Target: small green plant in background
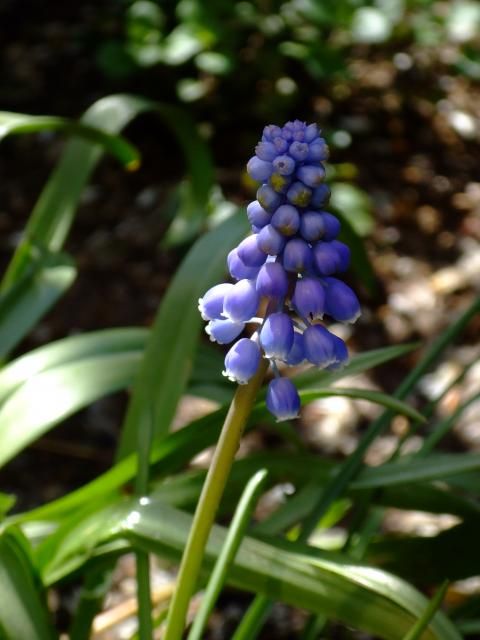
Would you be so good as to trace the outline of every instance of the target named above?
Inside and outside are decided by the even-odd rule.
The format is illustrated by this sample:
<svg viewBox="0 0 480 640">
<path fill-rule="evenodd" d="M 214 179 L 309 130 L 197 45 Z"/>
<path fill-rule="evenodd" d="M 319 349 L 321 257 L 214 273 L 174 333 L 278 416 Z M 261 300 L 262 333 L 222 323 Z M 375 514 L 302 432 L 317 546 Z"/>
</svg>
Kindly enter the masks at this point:
<svg viewBox="0 0 480 640">
<path fill-rule="evenodd" d="M 164 620 L 153 620 L 150 597 L 149 554 L 155 554 L 175 566 L 184 558 L 166 628 L 167 639 L 182 638 L 190 595 L 205 586 L 203 603 L 189 632 L 191 640 L 202 637 L 218 594 L 226 584 L 252 594 L 253 602 L 235 632 L 235 640 L 257 638 L 274 602 L 279 601 L 310 612 L 301 638 L 317 638 L 331 621 L 388 639 L 457 640 L 462 634 L 439 608 L 447 588 L 443 581 L 467 578 L 479 572 L 476 534 L 480 510 L 476 497 L 480 459 L 474 454 L 439 453 L 436 449 L 466 405 L 440 423 L 435 421 L 430 407 L 418 411 L 407 402 L 414 388 L 480 310 L 479 297 L 435 341 L 420 350 L 419 344 L 388 347 L 355 355 L 345 364 L 344 344 L 310 341 L 307 359 L 320 365 L 319 349 L 329 349 L 328 368 L 304 370 L 291 375 L 299 394 L 290 387 L 278 395 L 261 386 L 266 366 L 262 358 L 247 376 L 244 361 L 228 360 L 227 373 L 247 383 L 234 394 L 220 375 L 218 352 L 202 343 L 198 299 L 224 276 L 227 257 L 248 233 L 247 217 L 241 211 L 220 222 L 213 216 L 204 234 L 214 176 L 208 149 L 185 112 L 135 96 L 119 95 L 101 99 L 78 122 L 13 114 L 0 115 L 5 133 L 22 134 L 41 128 L 60 130 L 73 136 L 33 210 L 20 243 L 4 275 L 0 297 L 0 348 L 5 363 L 0 372 L 0 463 L 4 465 L 27 446 L 76 411 L 119 389 L 132 391 L 121 429 L 115 462 L 109 470 L 75 491 L 25 512 L 12 512 L 12 498 L 2 494 L 0 502 L 3 518 L 0 539 L 0 635 L 10 640 L 41 640 L 59 637 L 46 604 L 46 589 L 79 580 L 84 586 L 68 633 L 72 640 L 90 637 L 92 621 L 102 605 L 116 559 L 129 552 L 137 556 L 139 638 L 146 640 Z M 138 153 L 119 133 L 135 117 L 149 111 L 157 112 L 173 130 L 185 153 L 191 207 L 180 210 L 170 229 L 193 228 L 181 241 L 192 243 L 161 302 L 151 328 L 125 327 L 66 337 L 9 360 L 9 355 L 74 281 L 76 270 L 73 258 L 64 253 L 64 245 L 75 216 L 81 192 L 104 150 L 114 153 L 128 169 L 139 164 Z M 274 417 L 293 418 L 301 404 L 333 395 L 362 399 L 384 407 L 384 413 L 369 424 L 356 451 L 341 463 L 311 452 L 290 428 L 277 424 Z M 385 507 L 456 515 L 460 524 L 427 540 L 413 536 L 395 540 L 379 527 Z M 399 449 L 388 463 L 366 468 L 363 455 L 398 413 L 408 418 L 410 432 L 423 428 L 428 435 L 418 453 L 406 455 Z M 416 364 L 393 395 L 352 387 L 332 386 L 341 379 L 370 369 L 417 350 Z M 186 391 L 218 402 L 218 409 L 175 432 L 170 429 L 181 397 Z M 241 431 L 261 424 L 273 430 L 281 443 L 271 452 L 251 453 L 233 462 Z M 358 280 L 373 280 L 355 222 L 343 214 L 343 241 L 352 247 L 352 270 Z M 289 481 L 295 494 L 264 521 L 251 517 L 259 497 L 275 485 Z M 345 268 L 343 242 L 335 239 L 337 228 L 328 242 L 336 242 L 334 254 L 314 258 L 323 269 L 322 279 L 334 287 L 332 274 Z M 284 342 L 284 332 L 260 333 L 261 349 L 282 361 L 292 347 L 294 329 L 287 328 L 292 340 Z M 313 537 L 318 528 L 341 523 L 348 531 L 347 543 L 333 551 L 325 549 Z M 328 314 L 341 321 L 356 316 L 355 300 L 343 288 L 344 306 L 327 296 Z M 307 316 L 302 330 L 310 332 L 312 316 L 321 315 L 318 300 L 298 291 L 293 305 Z M 211 473 L 188 467 L 194 456 L 219 442 Z M 251 301 L 252 291 L 245 298 L 229 300 L 230 322 L 244 324 L 255 313 L 235 317 L 235 310 Z M 142 21 L 150 3 L 142 4 L 129 36 L 143 43 Z M 267 201 L 279 194 L 263 189 L 263 209 L 271 217 L 284 203 Z M 249 169 L 260 181 L 273 179 L 265 164 L 278 161 L 272 157 Z M 305 187 L 320 188 L 324 176 L 310 169 L 302 172 Z M 289 238 L 296 219 L 290 207 L 277 227 Z M 456 616 L 466 628 L 479 623 L 474 601 L 471 610 Z M 293 252 L 290 274 L 306 269 L 304 252 Z M 287 197 L 305 213 L 306 204 L 300 184 Z M 246 248 L 242 266 L 259 270 L 252 248 Z M 438 591 L 430 601 L 414 585 Z M 457 562 L 450 550 L 452 544 L 468 561 Z M 159 34 L 163 26 L 160 13 L 152 16 Z M 314 215 L 305 233 L 312 233 L 319 220 Z M 264 242 L 279 241 L 271 229 Z M 253 223 L 260 235 L 264 228 L 257 217 Z M 341 187 L 337 192 L 338 210 L 342 207 Z M 149 42 L 153 48 L 161 42 L 160 35 Z M 283 194 L 285 185 L 277 178 L 278 191 Z M 322 216 L 323 234 L 330 218 Z"/>
</svg>

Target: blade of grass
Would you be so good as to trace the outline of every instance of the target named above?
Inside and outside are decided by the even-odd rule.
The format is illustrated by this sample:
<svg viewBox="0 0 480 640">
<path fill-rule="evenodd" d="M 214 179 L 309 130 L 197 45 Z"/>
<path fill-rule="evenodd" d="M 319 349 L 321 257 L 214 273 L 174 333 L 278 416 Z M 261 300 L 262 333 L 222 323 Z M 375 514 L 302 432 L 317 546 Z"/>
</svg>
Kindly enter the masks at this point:
<svg viewBox="0 0 480 640">
<path fill-rule="evenodd" d="M 427 628 L 436 611 L 440 609 L 443 600 L 449 586 L 449 581 L 444 581 L 440 588 L 437 591 L 426 607 L 424 612 L 409 632 L 404 636 L 403 640 L 420 640 L 424 632 Z"/>
<path fill-rule="evenodd" d="M 455 424 L 459 417 L 467 407 L 477 401 L 480 397 L 480 393 L 475 393 L 464 402 L 458 406 L 456 410 L 449 416 L 436 425 L 434 429 L 424 441 L 420 449 L 416 452 L 415 457 L 423 457 L 434 449 L 436 446 L 445 436 Z"/>
<path fill-rule="evenodd" d="M 232 563 L 245 533 L 259 494 L 263 487 L 267 476 L 267 471 L 264 469 L 257 472 L 248 482 L 241 497 L 232 520 L 223 546 L 220 552 L 210 577 L 203 599 L 188 636 L 188 640 L 201 640 L 208 620 L 220 592 L 224 584 L 227 573 Z"/>
</svg>

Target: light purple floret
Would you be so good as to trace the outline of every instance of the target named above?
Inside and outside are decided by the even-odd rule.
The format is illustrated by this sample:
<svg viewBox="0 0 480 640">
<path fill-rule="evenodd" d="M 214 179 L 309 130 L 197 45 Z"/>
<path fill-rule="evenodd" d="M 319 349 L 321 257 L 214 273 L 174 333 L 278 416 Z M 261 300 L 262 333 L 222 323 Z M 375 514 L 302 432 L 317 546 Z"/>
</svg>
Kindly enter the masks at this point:
<svg viewBox="0 0 480 640">
<path fill-rule="evenodd" d="M 213 287 L 206 292 L 203 297 L 198 300 L 198 307 L 202 317 L 205 320 L 212 320 L 222 317 L 225 294 L 235 286 L 230 283 L 222 283 Z"/>
<path fill-rule="evenodd" d="M 230 349 L 226 355 L 225 360 L 225 368 L 222 374 L 231 380 L 240 384 L 246 384 L 253 376 L 257 370 L 260 360 L 261 355 L 259 347 L 256 342 L 247 338 L 240 338 Z"/>
<path fill-rule="evenodd" d="M 245 322 L 256 315 L 259 303 L 259 296 L 256 290 L 255 282 L 252 280 L 240 280 L 225 295 L 223 310 L 223 316 L 235 322 Z"/>
<path fill-rule="evenodd" d="M 298 392 L 293 382 L 287 378 L 278 378 L 271 381 L 268 386 L 266 400 L 266 405 L 268 409 L 277 419 L 277 421 L 283 421 L 297 418 L 299 414 L 301 404 Z"/>
</svg>

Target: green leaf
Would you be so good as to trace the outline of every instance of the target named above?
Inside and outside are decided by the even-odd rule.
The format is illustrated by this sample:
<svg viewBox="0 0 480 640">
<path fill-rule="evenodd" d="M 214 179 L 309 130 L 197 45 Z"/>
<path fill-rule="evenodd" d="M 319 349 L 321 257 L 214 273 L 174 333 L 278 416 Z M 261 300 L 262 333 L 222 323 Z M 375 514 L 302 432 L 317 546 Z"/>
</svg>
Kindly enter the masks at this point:
<svg viewBox="0 0 480 640">
<path fill-rule="evenodd" d="M 390 640 L 400 640 L 424 611 L 427 601 L 420 593 L 398 578 L 381 570 L 358 564 L 347 558 L 319 551 L 314 557 L 289 549 L 284 541 L 280 547 L 245 536 L 228 575 L 228 583 L 238 588 L 266 595 L 271 598 L 321 614 Z M 42 571 L 45 584 L 50 584 L 66 575 L 84 562 L 86 549 L 127 537 L 135 547 L 175 560 L 181 556 L 191 524 L 191 516 L 153 500 L 143 502 L 131 501 L 105 510 L 71 530 L 58 549 L 58 556 Z M 422 640 L 459 640 L 460 636 L 442 613 L 437 612 Z M 214 525 L 205 556 L 206 569 L 211 568 L 225 542 L 226 529 Z"/>
<path fill-rule="evenodd" d="M 137 370 L 141 354 L 136 350 L 89 357 L 54 367 L 29 378 L 27 382 L 14 391 L 0 408 L 0 466 L 12 459 L 16 454 L 61 420 L 105 395 L 123 388 L 131 383 L 134 374 Z"/>
<path fill-rule="evenodd" d="M 424 630 L 428 627 L 429 623 L 436 611 L 440 609 L 443 600 L 446 594 L 449 585 L 448 581 L 445 581 L 428 604 L 423 614 L 422 615 L 412 628 L 405 636 L 403 640 L 419 640 L 423 634 Z"/>
<path fill-rule="evenodd" d="M 73 140 L 68 143 L 59 163 L 42 192 L 26 227 L 23 239 L 16 251 L 2 282 L 3 289 L 11 285 L 24 273 L 31 261 L 31 247 L 43 247 L 55 252 L 61 249 L 70 230 L 82 191 L 103 153 L 103 148 L 87 140 Z M 85 113 L 81 120 L 82 125 L 102 130 L 107 134 L 117 134 L 137 116 L 146 112 L 156 112 L 172 127 L 184 151 L 191 176 L 193 188 L 199 200 L 205 198 L 210 188 L 209 177 L 212 171 L 210 158 L 205 147 L 202 143 L 192 122 L 184 111 L 175 107 L 128 94 L 120 94 L 106 97 L 94 103 Z"/>
<path fill-rule="evenodd" d="M 372 213 L 372 204 L 370 198 L 365 192 L 349 183 L 335 182 L 332 186 L 331 205 L 340 218 L 347 223 L 358 236 L 363 237 L 368 235 L 372 230 L 374 226 L 374 219 Z"/>
<path fill-rule="evenodd" d="M 390 486 L 398 484 L 412 484 L 418 482 L 438 480 L 444 480 L 448 477 L 480 469 L 480 457 L 475 454 L 439 454 L 420 459 L 412 458 L 386 464 L 371 468 L 365 468 L 357 479 L 351 484 L 352 488 L 359 489 L 375 488 L 381 486 Z"/>
<path fill-rule="evenodd" d="M 297 387 L 304 390 L 314 388 L 318 386 L 326 387 L 343 378 L 349 376 L 353 376 L 410 353 L 419 347 L 419 343 L 409 343 L 411 344 L 400 345 L 371 350 L 363 353 L 355 354 L 344 368 L 336 371 L 329 371 L 312 368 L 295 376 L 295 383 Z"/>
<path fill-rule="evenodd" d="M 146 343 L 148 335 L 147 328 L 124 328 L 101 330 L 80 335 L 71 336 L 48 344 L 31 351 L 9 363 L 0 372 L 0 404 L 16 389 L 33 377 L 47 370 L 69 363 L 77 362 L 88 357 L 123 352 L 137 351 L 141 353 Z"/>
<path fill-rule="evenodd" d="M 202 324 L 202 320 L 198 311 L 198 300 L 210 286 L 219 281 L 224 270 L 227 253 L 246 234 L 247 224 L 243 216 L 234 216 L 198 240 L 179 268 L 159 308 L 137 379 L 123 428 L 118 453 L 120 459 L 135 450 L 138 430 L 144 429 L 153 411 L 155 438 L 164 437 L 168 431 L 178 401 L 185 387 L 192 365 L 193 355 Z"/>
<path fill-rule="evenodd" d="M 3 518 L 6 513 L 13 507 L 16 501 L 15 496 L 10 494 L 0 493 L 0 518 Z"/>
<path fill-rule="evenodd" d="M 424 416 L 416 410 L 408 405 L 406 403 L 386 394 L 379 392 L 370 390 L 339 387 L 309 390 L 301 390 L 300 395 L 304 404 L 321 397 L 338 396 L 364 400 L 383 406 L 390 409 L 396 413 L 407 416 L 419 422 L 425 422 Z"/>
<path fill-rule="evenodd" d="M 139 166 L 140 158 L 138 150 L 121 136 L 108 133 L 100 129 L 70 120 L 65 118 L 49 116 L 36 116 L 24 114 L 0 111 L 0 141 L 7 136 L 32 133 L 44 131 L 59 131 L 69 135 L 79 137 L 100 145 L 112 154 L 130 170 L 134 170 Z"/>
<path fill-rule="evenodd" d="M 170 434 L 167 438 L 158 440 L 154 445 L 151 457 L 152 474 L 161 469 L 162 475 L 167 475 L 187 464 L 191 458 L 215 442 L 218 436 L 227 408 L 225 406 L 212 413 L 191 423 L 180 431 Z M 136 456 L 132 454 L 93 481 L 64 497 L 22 515 L 22 521 L 40 519 L 60 519 L 66 514 L 77 509 L 83 504 L 109 492 L 115 491 L 134 477 L 136 466 Z M 357 373 L 397 357 L 411 351 L 417 345 L 406 345 L 376 350 L 355 356 L 344 370 L 336 372 L 308 372 L 294 378 L 300 389 L 313 386 L 317 378 L 325 385 L 345 375 Z M 250 425 L 267 415 L 264 406 L 261 402 L 251 415 Z M 149 418 L 146 412 L 145 419 Z"/>
<path fill-rule="evenodd" d="M 27 549 L 27 542 L 17 531 L 11 530 L 0 534 L 0 637 L 4 640 L 52 640 L 57 637 L 48 618 L 46 603 L 37 586 L 36 579 Z"/>
<path fill-rule="evenodd" d="M 0 357 L 4 357 L 19 343 L 38 321 L 54 304 L 63 293 L 69 288 L 76 276 L 76 270 L 71 259 L 64 254 L 45 254 L 33 261 L 30 268 L 8 289 L 0 295 Z"/>
<path fill-rule="evenodd" d="M 255 473 L 248 482 L 242 494 L 226 536 L 224 544 L 220 551 L 209 580 L 200 606 L 189 634 L 188 640 L 201 640 L 208 618 L 214 607 L 216 601 L 225 582 L 229 570 L 245 533 L 254 508 L 267 476 L 267 471 L 263 469 Z"/>
</svg>

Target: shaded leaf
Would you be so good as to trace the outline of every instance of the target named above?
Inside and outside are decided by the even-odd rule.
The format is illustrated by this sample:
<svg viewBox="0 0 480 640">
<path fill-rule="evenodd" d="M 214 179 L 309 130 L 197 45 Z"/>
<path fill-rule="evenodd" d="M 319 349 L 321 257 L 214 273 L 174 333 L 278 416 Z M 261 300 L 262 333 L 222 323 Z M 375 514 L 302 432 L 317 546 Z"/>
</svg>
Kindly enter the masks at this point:
<svg viewBox="0 0 480 640">
<path fill-rule="evenodd" d="M 30 267 L 14 285 L 0 294 L 0 357 L 4 357 L 24 338 L 37 322 L 55 303 L 62 294 L 69 288 L 76 276 L 76 270 L 71 259 L 64 254 L 44 254 L 43 256 L 34 260 Z"/>
<path fill-rule="evenodd" d="M 120 459 L 135 450 L 137 430 L 145 428 L 154 413 L 154 437 L 164 437 L 168 431 L 179 399 L 182 394 L 191 370 L 193 357 L 199 333 L 203 322 L 198 311 L 198 300 L 208 288 L 220 280 L 224 272 L 227 253 L 246 234 L 247 224 L 244 217 L 237 216 L 229 219 L 201 238 L 197 242 L 187 255 L 172 281 L 159 308 L 135 385 L 122 431 L 118 452 Z"/>
<path fill-rule="evenodd" d="M 27 550 L 27 541 L 17 532 L 12 530 L 4 532 L 0 535 L 0 635 L 3 640 L 52 640 L 57 637 L 48 619 L 46 603 L 37 586 L 34 572 Z"/>
<path fill-rule="evenodd" d="M 44 131 L 59 131 L 72 136 L 83 138 L 101 146 L 112 154 L 130 170 L 136 169 L 141 161 L 138 150 L 121 136 L 108 133 L 100 129 L 64 118 L 49 116 L 38 116 L 16 113 L 0 111 L 0 140 L 10 135 L 15 135 L 33 133 Z"/>
</svg>

